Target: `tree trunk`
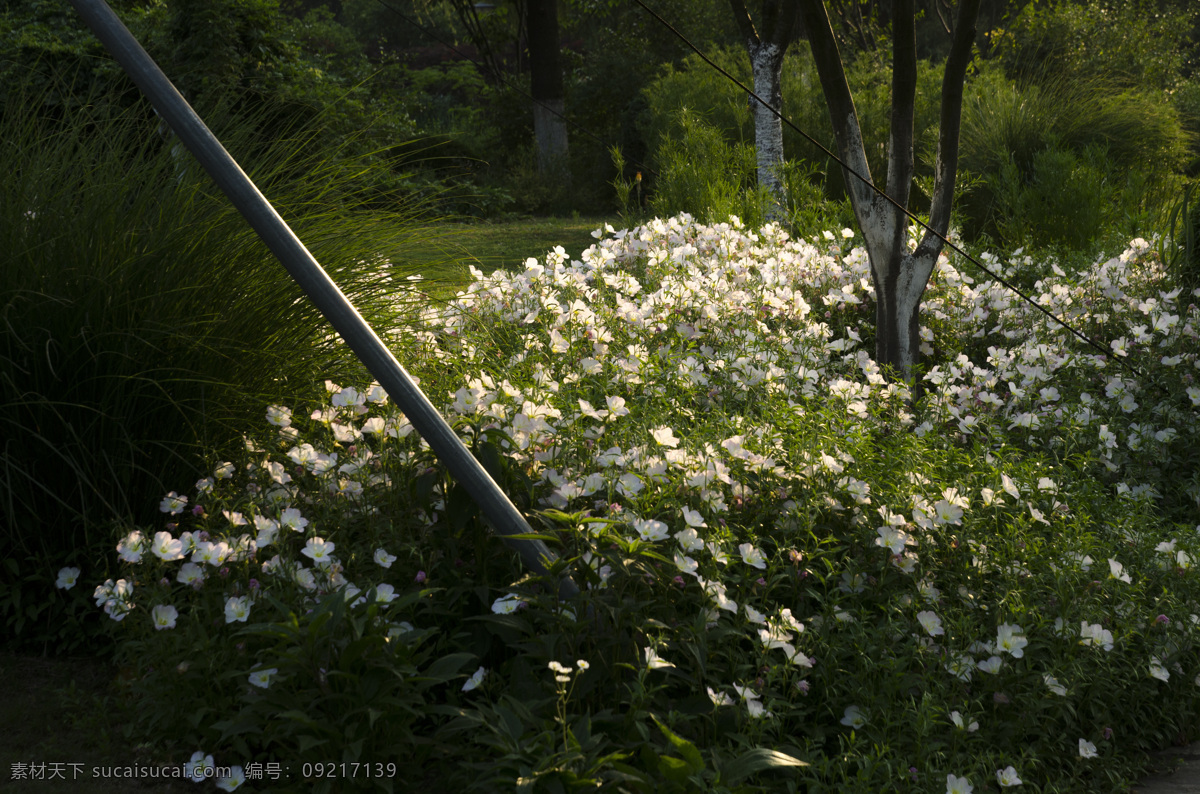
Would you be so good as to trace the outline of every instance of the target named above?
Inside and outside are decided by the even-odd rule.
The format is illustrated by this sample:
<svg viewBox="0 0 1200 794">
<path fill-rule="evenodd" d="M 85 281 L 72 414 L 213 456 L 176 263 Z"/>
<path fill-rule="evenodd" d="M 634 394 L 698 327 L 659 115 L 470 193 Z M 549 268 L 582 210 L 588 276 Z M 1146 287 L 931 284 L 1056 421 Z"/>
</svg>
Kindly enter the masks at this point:
<svg viewBox="0 0 1200 794">
<path fill-rule="evenodd" d="M 853 209 L 865 239 L 877 295 L 876 362 L 899 378 L 912 383 L 920 356 L 919 315 L 921 299 L 943 246 L 941 238 L 948 232 L 957 165 L 963 86 L 970 59 L 979 0 L 961 0 L 956 19 L 952 48 L 946 64 L 942 88 L 940 127 L 929 228 L 914 251 L 908 251 L 906 209 L 913 175 L 913 120 L 916 84 L 915 30 L 913 0 L 894 0 L 892 110 L 885 195 L 876 192 L 865 153 L 858 118 L 826 10 L 821 0 L 802 0 L 801 11 L 825 95 Z"/>
<path fill-rule="evenodd" d="M 783 220 L 786 197 L 783 176 L 784 159 L 782 125 L 781 118 L 753 97 L 751 101 L 754 119 L 758 185 L 769 190 L 773 202 L 767 214 L 767 219 L 771 221 Z M 776 111 L 782 110 L 781 77 L 785 48 L 772 42 L 747 44 L 751 61 L 755 95 L 767 101 Z"/>
<path fill-rule="evenodd" d="M 564 94 L 563 77 L 559 48 L 559 32 L 556 0 L 526 0 L 525 5 L 531 76 L 531 94 L 534 101 L 534 127 L 539 170 L 546 174 L 556 171 L 564 171 L 568 152 L 568 140 L 564 112 Z"/>
<path fill-rule="evenodd" d="M 754 98 L 749 99 L 754 119 L 758 185 L 768 190 L 773 200 L 767 214 L 767 220 L 778 221 L 784 217 L 785 195 L 783 179 L 784 162 L 781 118 L 776 113 L 782 109 L 781 79 L 783 59 L 793 34 L 797 17 L 797 0 L 762 0 L 760 28 L 756 28 L 744 0 L 729 0 L 751 62 L 755 95 L 770 104 L 770 109 Z"/>
</svg>

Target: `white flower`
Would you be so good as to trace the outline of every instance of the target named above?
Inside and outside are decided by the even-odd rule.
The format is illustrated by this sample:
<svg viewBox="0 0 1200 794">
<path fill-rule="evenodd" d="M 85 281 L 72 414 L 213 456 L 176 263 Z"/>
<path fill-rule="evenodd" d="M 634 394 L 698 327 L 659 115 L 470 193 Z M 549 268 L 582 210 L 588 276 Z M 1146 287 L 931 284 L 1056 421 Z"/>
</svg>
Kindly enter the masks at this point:
<svg viewBox="0 0 1200 794">
<path fill-rule="evenodd" d="M 1007 624 L 1001 624 L 997 631 L 997 649 L 1009 653 L 1015 658 L 1023 657 L 1023 649 L 1028 645 L 1028 641 L 1022 634 L 1022 629 L 1019 625 Z"/>
<path fill-rule="evenodd" d="M 979 724 L 976 720 L 968 723 L 958 711 L 951 711 L 950 716 L 951 720 L 956 727 L 969 733 L 979 730 Z"/>
<path fill-rule="evenodd" d="M 896 526 L 889 525 L 878 527 L 876 531 L 879 536 L 875 540 L 875 545 L 889 550 L 891 554 L 896 555 L 901 554 L 907 545 L 913 542 L 908 534 Z"/>
<path fill-rule="evenodd" d="M 75 586 L 81 573 L 81 569 L 74 567 L 63 567 L 58 573 L 56 581 L 56 588 L 61 589 L 70 589 Z"/>
<path fill-rule="evenodd" d="M 646 487 L 642 481 L 635 473 L 628 472 L 621 475 L 616 484 L 618 492 L 630 499 L 635 496 Z"/>
<path fill-rule="evenodd" d="M 1164 682 L 1168 682 L 1170 675 L 1159 659 L 1151 658 L 1149 666 L 1149 675 L 1154 678 Z"/>
<path fill-rule="evenodd" d="M 700 539 L 695 529 L 690 527 L 675 533 L 674 536 L 684 552 L 702 550 L 705 546 L 704 540 Z"/>
<path fill-rule="evenodd" d="M 1014 767 L 1010 765 L 1004 769 L 996 771 L 996 777 L 998 782 L 1001 787 L 1010 787 L 1022 785 L 1022 781 L 1018 776 Z"/>
<path fill-rule="evenodd" d="M 407 633 L 414 631 L 414 626 L 410 623 L 406 621 L 400 621 L 400 622 L 389 627 L 387 635 L 387 640 L 393 640 Z"/>
<path fill-rule="evenodd" d="M 930 636 L 936 636 L 943 635 L 945 632 L 940 618 L 933 611 L 922 611 L 917 614 L 918 621 Z"/>
<path fill-rule="evenodd" d="M 145 549 L 146 543 L 140 531 L 135 530 L 120 541 L 117 547 L 118 555 L 122 561 L 134 564 L 140 562 L 142 554 Z"/>
<path fill-rule="evenodd" d="M 617 396 L 606 397 L 606 403 L 608 407 L 610 421 L 622 416 L 628 415 L 631 411 L 626 407 L 626 402 L 624 398 Z"/>
<path fill-rule="evenodd" d="M 203 782 L 211 776 L 214 769 L 214 759 L 211 754 L 206 755 L 201 751 L 197 751 L 192 755 L 190 760 L 184 767 L 184 775 L 194 782 Z"/>
<path fill-rule="evenodd" d="M 395 600 L 399 596 L 395 592 L 393 584 L 381 583 L 376 586 L 376 602 L 381 603 L 389 603 Z"/>
<path fill-rule="evenodd" d="M 736 614 L 740 608 L 737 602 L 729 598 L 726 593 L 726 588 L 721 583 L 713 581 L 700 581 L 705 591 L 713 601 L 717 608 L 726 610 Z"/>
<path fill-rule="evenodd" d="M 278 668 L 266 668 L 250 673 L 249 678 L 249 683 L 254 686 L 265 689 L 269 687 L 273 676 L 278 672 Z"/>
<path fill-rule="evenodd" d="M 327 564 L 330 560 L 331 555 L 337 545 L 332 542 L 328 542 L 319 537 L 314 537 L 307 540 L 305 546 L 301 551 L 302 554 L 310 558 L 318 565 Z"/>
<path fill-rule="evenodd" d="M 1113 634 L 1108 630 L 1104 629 L 1100 624 L 1089 624 L 1085 621 L 1081 621 L 1080 644 L 1096 646 L 1100 646 L 1106 651 L 1111 651 L 1114 646 Z"/>
<path fill-rule="evenodd" d="M 482 682 L 488 671 L 481 665 L 475 672 L 462 686 L 461 691 L 466 692 L 476 689 Z"/>
<path fill-rule="evenodd" d="M 738 545 L 738 549 L 744 562 L 748 565 L 761 569 L 766 569 L 765 558 L 761 551 L 748 542 Z"/>
<path fill-rule="evenodd" d="M 290 426 L 291 422 L 292 413 L 290 409 L 284 406 L 278 405 L 272 405 L 267 408 L 266 417 L 267 421 L 272 425 L 282 428 Z"/>
<path fill-rule="evenodd" d="M 573 671 L 572 668 L 566 666 L 556 661 L 549 661 L 548 668 L 555 673 L 555 680 L 560 683 L 568 683 L 570 680 L 570 675 Z"/>
<path fill-rule="evenodd" d="M 856 729 L 863 727 L 867 722 L 866 718 L 862 711 L 861 707 L 854 705 L 850 705 L 844 711 L 844 715 L 840 722 L 844 725 Z"/>
<path fill-rule="evenodd" d="M 952 774 L 947 774 L 946 794 L 972 794 L 974 788 L 967 777 L 959 777 Z"/>
<path fill-rule="evenodd" d="M 715 706 L 726 706 L 733 705 L 734 702 L 727 692 L 715 692 L 711 687 L 707 687 L 707 692 L 711 700 Z"/>
<path fill-rule="evenodd" d="M 516 593 L 510 593 L 495 600 L 491 608 L 493 613 L 498 614 L 511 614 L 517 610 L 524 601 Z"/>
<path fill-rule="evenodd" d="M 170 561 L 182 559 L 184 555 L 183 550 L 183 545 L 181 541 L 173 538 L 169 532 L 163 531 L 156 533 L 154 542 L 151 551 L 163 561 Z"/>
<path fill-rule="evenodd" d="M 199 564 L 192 562 L 187 562 L 182 565 L 177 575 L 176 580 L 181 583 L 187 585 L 195 585 L 200 582 L 204 582 L 204 572 Z"/>
<path fill-rule="evenodd" d="M 769 717 L 773 716 L 772 712 L 765 709 L 760 700 L 747 698 L 746 701 L 747 712 L 750 717 L 756 719 Z"/>
<path fill-rule="evenodd" d="M 189 499 L 185 496 L 181 496 L 172 490 L 167 496 L 163 498 L 160 504 L 160 511 L 174 515 L 180 514 L 186 507 Z"/>
<path fill-rule="evenodd" d="M 390 568 L 392 563 L 396 561 L 397 557 L 388 553 L 382 548 L 377 548 L 374 553 L 374 561 L 379 565 L 386 568 Z"/>
<path fill-rule="evenodd" d="M 1053 694 L 1060 696 L 1067 696 L 1067 689 L 1053 676 L 1049 674 L 1045 674 L 1043 677 L 1044 682 Z"/>
<path fill-rule="evenodd" d="M 292 508 L 286 508 L 281 513 L 279 521 L 280 526 L 298 532 L 302 532 L 309 522 L 300 514 L 299 510 Z"/>
<path fill-rule="evenodd" d="M 970 681 L 972 677 L 975 664 L 974 659 L 968 655 L 958 654 L 954 654 L 946 664 L 946 669 L 953 675 L 960 680 L 964 682 Z"/>
<path fill-rule="evenodd" d="M 766 625 L 766 616 L 754 608 L 747 604 L 744 607 L 748 622 L 754 623 L 762 625 Z"/>
<path fill-rule="evenodd" d="M 667 539 L 669 534 L 667 525 L 661 521 L 637 519 L 632 523 L 641 540 L 648 542 L 655 542 Z"/>
<path fill-rule="evenodd" d="M 997 674 L 1002 666 L 1002 659 L 998 656 L 994 655 L 985 660 L 977 663 L 977 668 L 983 672 L 990 674 Z"/>
<path fill-rule="evenodd" d="M 1093 743 L 1082 738 L 1078 739 L 1078 754 L 1081 759 L 1089 759 L 1098 757 L 1097 748 Z"/>
<path fill-rule="evenodd" d="M 225 606 L 225 619 L 226 623 L 239 622 L 246 622 L 250 611 L 250 601 L 248 597 L 244 596 L 233 596 L 228 599 Z"/>
<path fill-rule="evenodd" d="M 151 611 L 151 615 L 155 630 L 171 629 L 175 628 L 178 615 L 178 611 L 174 606 L 166 605 L 156 605 Z"/>
<path fill-rule="evenodd" d="M 1019 490 L 1011 478 L 1007 474 L 1002 474 L 1002 486 L 1003 490 L 1015 498 L 1019 498 L 1020 494 Z"/>
<path fill-rule="evenodd" d="M 256 544 L 259 549 L 274 544 L 279 528 L 279 524 L 274 520 L 257 514 L 254 518 L 255 526 L 258 532 L 256 540 Z"/>
<path fill-rule="evenodd" d="M 651 431 L 652 435 L 657 443 L 660 445 L 674 448 L 679 446 L 679 440 L 674 434 L 672 429 L 668 427 L 660 427 Z"/>
<path fill-rule="evenodd" d="M 658 669 L 673 668 L 675 665 L 659 656 L 653 648 L 645 646 L 644 651 L 647 668 L 651 670 Z"/>
<path fill-rule="evenodd" d="M 1131 578 L 1129 574 L 1125 572 L 1121 563 L 1109 557 L 1108 561 L 1110 569 L 1110 578 L 1127 583 L 1131 583 Z"/>
<path fill-rule="evenodd" d="M 698 576 L 698 562 L 692 558 L 676 552 L 674 555 L 674 561 L 680 572 L 689 575 Z"/>
<path fill-rule="evenodd" d="M 963 510 L 957 505 L 951 503 L 944 499 L 938 501 L 934 506 L 937 525 L 952 524 L 956 524 L 961 525 L 961 521 L 963 514 Z"/>
</svg>

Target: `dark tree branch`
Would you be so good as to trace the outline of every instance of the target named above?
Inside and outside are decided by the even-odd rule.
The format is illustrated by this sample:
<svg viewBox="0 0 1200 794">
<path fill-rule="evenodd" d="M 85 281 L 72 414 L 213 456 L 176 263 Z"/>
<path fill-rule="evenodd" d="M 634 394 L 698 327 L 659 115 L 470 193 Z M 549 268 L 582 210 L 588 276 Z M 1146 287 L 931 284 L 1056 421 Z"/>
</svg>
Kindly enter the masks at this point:
<svg viewBox="0 0 1200 794">
<path fill-rule="evenodd" d="M 730 4 L 740 33 L 743 39 L 752 45 L 760 43 L 760 38 L 754 26 L 752 19 L 746 6 L 744 0 L 730 0 Z"/>
<path fill-rule="evenodd" d="M 944 30 L 947 35 L 952 35 L 952 30 L 947 21 L 942 7 L 943 5 L 943 0 L 933 0 L 933 7 Z M 946 10 L 949 10 L 948 5 Z"/>
<path fill-rule="evenodd" d="M 778 0 L 778 7 L 772 27 L 767 29 L 770 41 L 781 48 L 786 48 L 790 43 L 796 29 L 797 17 L 797 0 Z"/>
<path fill-rule="evenodd" d="M 761 38 L 765 40 L 770 40 L 777 23 L 779 8 L 779 0 L 763 0 L 762 5 L 762 23 L 761 28 L 763 32 Z"/>
<path fill-rule="evenodd" d="M 848 85 L 837 44 L 824 4 L 821 0 L 801 0 L 800 5 L 803 23 L 808 33 L 812 52 L 829 110 L 839 154 L 844 163 L 853 167 L 868 181 L 872 181 L 852 95 Z M 845 173 L 846 188 L 855 202 L 868 206 L 873 198 L 873 191 L 850 173 Z"/>
<path fill-rule="evenodd" d="M 940 129 L 935 168 L 935 182 L 931 204 L 929 229 L 924 236 L 916 253 L 939 251 L 943 244 L 936 234 L 945 235 L 948 231 L 956 178 L 965 75 L 971 60 L 980 0 L 962 0 L 959 6 L 954 31 L 954 40 L 946 63 L 942 91 Z"/>
<path fill-rule="evenodd" d="M 460 21 L 466 30 L 469 37 L 479 53 L 480 63 L 476 65 L 483 77 L 495 84 L 503 83 L 503 72 L 500 64 L 485 34 L 476 8 L 471 0 L 455 0 L 453 7 Z"/>
<path fill-rule="evenodd" d="M 907 207 L 914 167 L 913 135 L 917 73 L 916 41 L 913 0 L 894 0 L 891 117 L 887 187 L 887 194 L 902 207 Z"/>
</svg>

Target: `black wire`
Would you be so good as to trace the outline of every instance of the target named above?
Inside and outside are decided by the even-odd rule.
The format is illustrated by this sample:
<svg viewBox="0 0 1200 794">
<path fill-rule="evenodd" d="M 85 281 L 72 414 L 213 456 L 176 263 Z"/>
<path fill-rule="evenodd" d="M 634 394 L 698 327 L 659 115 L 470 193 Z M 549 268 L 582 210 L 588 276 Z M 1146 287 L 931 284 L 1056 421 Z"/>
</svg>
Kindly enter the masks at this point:
<svg viewBox="0 0 1200 794">
<path fill-rule="evenodd" d="M 606 150 L 610 149 L 611 145 L 589 130 L 534 97 L 530 94 L 508 80 L 501 73 L 497 67 L 492 72 L 505 86 L 546 110 L 580 132 L 597 142 Z M 421 23 L 397 9 L 385 0 L 375 0 L 384 8 L 408 22 L 422 31 L 428 37 L 436 41 L 483 71 L 483 66 L 477 61 L 436 35 Z M 650 174 L 656 174 L 656 170 L 632 158 L 629 162 L 638 167 L 643 171 Z"/>
<path fill-rule="evenodd" d="M 846 164 L 834 153 L 787 118 L 778 110 L 712 60 L 683 34 L 641 0 L 633 0 L 641 7 L 678 37 L 704 61 L 769 110 L 781 121 L 818 148 L 847 171 L 873 190 L 914 221 L 995 280 L 1075 336 L 1108 358 L 1109 351 L 1037 303 L 1018 288 L 999 275 L 990 270 L 975 258 L 932 228 L 906 207 L 902 206 L 867 178 Z M 1148 380 L 1167 394 L 1172 393 L 1129 363 L 1114 354 L 1113 359 L 1133 374 Z"/>
</svg>

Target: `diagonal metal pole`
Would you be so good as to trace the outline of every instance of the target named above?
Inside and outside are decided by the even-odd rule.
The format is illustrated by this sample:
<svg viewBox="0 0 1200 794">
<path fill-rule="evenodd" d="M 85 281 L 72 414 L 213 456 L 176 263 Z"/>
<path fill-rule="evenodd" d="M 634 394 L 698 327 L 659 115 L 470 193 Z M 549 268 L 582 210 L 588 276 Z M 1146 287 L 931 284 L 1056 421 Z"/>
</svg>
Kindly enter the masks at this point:
<svg viewBox="0 0 1200 794">
<path fill-rule="evenodd" d="M 534 533 L 531 527 L 482 466 L 477 461 L 400 364 L 324 270 L 118 18 L 104 0 L 70 0 L 75 9 L 186 146 L 389 395 L 451 473 L 477 503 L 488 524 L 515 548 L 527 568 L 544 574 L 556 557 L 541 540 L 508 537 Z M 579 589 L 569 577 L 561 578 L 558 592 L 564 599 L 576 595 Z"/>
</svg>

